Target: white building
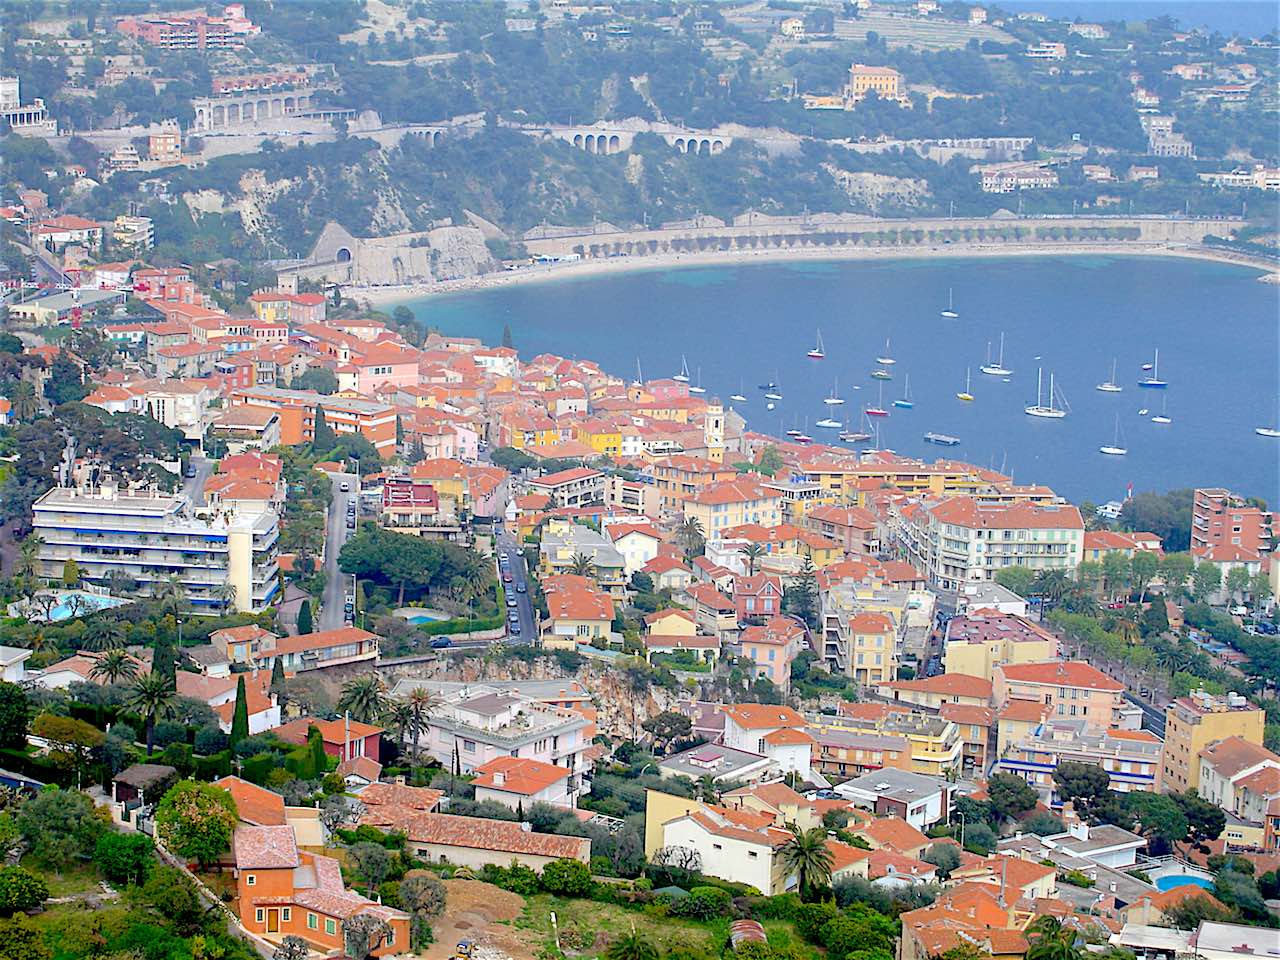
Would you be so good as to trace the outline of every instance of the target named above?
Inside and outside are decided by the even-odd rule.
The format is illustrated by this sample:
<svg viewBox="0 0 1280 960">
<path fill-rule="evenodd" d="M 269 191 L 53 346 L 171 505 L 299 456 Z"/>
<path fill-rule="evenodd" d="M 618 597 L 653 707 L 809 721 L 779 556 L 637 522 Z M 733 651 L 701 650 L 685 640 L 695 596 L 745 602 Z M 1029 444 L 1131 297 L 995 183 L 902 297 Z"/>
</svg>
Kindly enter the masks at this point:
<svg viewBox="0 0 1280 960">
<path fill-rule="evenodd" d="M 691 849 L 698 853 L 702 872 L 708 875 L 749 884 L 765 895 L 780 894 L 795 887 L 796 877 L 787 872 L 778 853 L 792 839 L 791 831 L 775 826 L 770 816 L 746 810 L 737 811 L 700 805 L 696 809 L 663 825 L 663 839 L 667 846 Z"/>
<path fill-rule="evenodd" d="M 96 487 L 52 488 L 33 504 L 33 530 L 42 540 L 38 556 L 38 574 L 49 579 L 61 578 L 67 559 L 75 561 L 84 580 L 104 586 L 111 572 L 123 571 L 152 592 L 172 575 L 181 583 L 188 603 L 198 610 L 220 609 L 228 600 L 225 588 L 234 588 L 233 609 L 245 612 L 262 612 L 270 606 L 280 585 L 277 559 L 278 517 L 273 511 L 197 509 L 184 494 L 121 490 L 111 481 Z"/>
<path fill-rule="evenodd" d="M 528 758 L 510 757 L 499 757 L 477 768 L 475 778 L 472 783 L 477 801 L 493 800 L 513 810 L 528 812 L 532 804 L 541 803 L 568 809 L 576 809 L 581 782 L 568 768 Z"/>
<path fill-rule="evenodd" d="M 804 779 L 814 781 L 817 776 L 812 767 L 814 739 L 806 730 L 807 722 L 803 716 L 789 707 L 747 703 L 723 707 L 725 722 L 723 743 L 730 748 L 763 756 L 773 761 L 783 773 L 795 772 Z"/>
<path fill-rule="evenodd" d="M 20 79 L 16 77 L 0 77 L 0 118 L 7 122 L 14 134 L 47 137 L 57 136 L 57 121 L 48 117 L 44 101 L 38 98 L 28 105 L 22 105 L 20 95 Z"/>
</svg>

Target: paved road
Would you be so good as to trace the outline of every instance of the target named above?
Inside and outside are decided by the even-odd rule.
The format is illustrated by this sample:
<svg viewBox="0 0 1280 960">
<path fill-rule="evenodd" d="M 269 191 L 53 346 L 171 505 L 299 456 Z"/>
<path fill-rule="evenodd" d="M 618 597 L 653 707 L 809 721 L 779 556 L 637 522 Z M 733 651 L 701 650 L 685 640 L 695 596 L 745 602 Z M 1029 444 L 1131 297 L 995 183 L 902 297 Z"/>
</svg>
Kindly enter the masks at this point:
<svg viewBox="0 0 1280 960">
<path fill-rule="evenodd" d="M 520 615 L 520 632 L 509 636 L 510 642 L 533 643 L 536 637 L 534 616 L 531 601 L 527 592 L 523 593 L 518 592 L 519 585 L 528 585 L 528 575 L 523 555 L 514 537 L 503 527 L 495 527 L 495 538 L 496 550 L 499 554 L 506 553 L 510 558 L 509 574 L 512 579 L 512 583 L 503 583 L 509 594 L 517 599 L 516 609 Z"/>
<path fill-rule="evenodd" d="M 353 531 L 349 531 L 346 525 L 346 504 L 358 498 L 358 477 L 354 474 L 332 474 L 332 501 L 327 515 L 325 553 L 326 583 L 323 596 L 323 605 L 317 621 L 317 631 L 337 629 L 344 625 L 344 603 L 350 581 L 338 568 L 338 559 L 341 548 Z M 340 488 L 345 481 L 349 486 L 349 492 L 343 492 Z"/>
<path fill-rule="evenodd" d="M 213 462 L 199 455 L 193 455 L 190 459 L 190 463 L 196 470 L 196 475 L 192 477 L 184 477 L 182 488 L 189 498 L 192 504 L 196 506 L 205 506 L 204 489 L 205 485 L 213 470 Z"/>
</svg>

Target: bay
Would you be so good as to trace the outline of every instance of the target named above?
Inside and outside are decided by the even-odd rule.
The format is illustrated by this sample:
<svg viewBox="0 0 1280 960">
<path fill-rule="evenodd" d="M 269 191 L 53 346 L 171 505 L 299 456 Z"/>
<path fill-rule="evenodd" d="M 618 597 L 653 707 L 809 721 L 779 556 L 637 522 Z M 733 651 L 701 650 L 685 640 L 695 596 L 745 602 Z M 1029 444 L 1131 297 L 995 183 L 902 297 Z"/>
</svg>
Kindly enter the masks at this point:
<svg viewBox="0 0 1280 960">
<path fill-rule="evenodd" d="M 646 379 L 673 375 L 685 353 L 695 381 L 699 371 L 708 396 L 742 393 L 748 402 L 734 404 L 752 429 L 777 435 L 799 425 L 818 441 L 836 443 L 835 432 L 814 427 L 837 377 L 848 430 L 864 405 L 882 398 L 892 415 L 881 421 L 881 445 L 906 455 L 956 458 L 1009 472 L 1018 482 L 1047 484 L 1072 501 L 1122 499 L 1130 482 L 1137 491 L 1219 485 L 1273 501 L 1280 499 L 1280 443 L 1253 432 L 1280 419 L 1280 286 L 1258 282 L 1253 268 L 1189 259 L 1107 256 L 1036 258 L 778 262 L 669 268 L 506 286 L 407 302 L 421 322 L 450 335 L 474 336 L 496 346 L 507 323 L 523 359 L 545 352 L 596 361 L 611 373 L 632 380 L 638 359 Z M 1071 409 L 1063 420 L 1036 420 L 1022 410 L 1036 399 L 1037 367 L 1053 374 Z M 979 373 L 990 340 L 995 351 L 1001 331 L 1006 335 L 1005 366 L 1014 371 L 1008 381 Z M 1158 347 L 1165 391 L 1140 389 L 1137 382 Z M 869 378 L 888 337 L 895 379 L 884 383 Z M 1118 413 L 1127 456 L 1107 457 L 1097 449 L 1112 440 Z M 758 385 L 777 379 L 784 397 L 770 413 Z M 922 440 L 927 430 L 961 437 L 957 447 L 939 448 Z M 892 408 L 908 373 L 915 405 L 911 410 Z M 1094 388 L 1111 374 L 1113 357 L 1123 392 L 1109 395 Z M 828 356 L 818 362 L 807 357 L 820 327 Z M 960 318 L 942 319 L 950 288 Z M 958 401 L 969 368 L 974 402 Z M 1172 424 L 1152 424 L 1165 403 Z"/>
</svg>

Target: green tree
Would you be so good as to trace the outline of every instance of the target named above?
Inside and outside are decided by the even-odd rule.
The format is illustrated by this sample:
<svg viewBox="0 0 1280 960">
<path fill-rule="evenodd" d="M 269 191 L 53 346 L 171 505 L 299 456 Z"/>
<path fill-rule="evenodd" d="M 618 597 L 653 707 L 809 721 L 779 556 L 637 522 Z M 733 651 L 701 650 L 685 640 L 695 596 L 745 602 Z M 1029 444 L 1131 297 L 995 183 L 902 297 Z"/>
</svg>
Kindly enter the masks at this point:
<svg viewBox="0 0 1280 960">
<path fill-rule="evenodd" d="M 290 389 L 314 391 L 326 396 L 336 393 L 338 388 L 338 381 L 336 375 L 326 367 L 310 367 L 305 371 L 290 384 Z"/>
<path fill-rule="evenodd" d="M 962 862 L 960 849 L 952 844 L 934 843 L 920 856 L 923 861 L 933 864 L 937 869 L 939 877 L 944 880 L 948 878 L 952 870 L 956 869 Z"/>
<path fill-rule="evenodd" d="M 170 850 L 183 858 L 196 861 L 204 868 L 208 868 L 230 849 L 231 837 L 238 821 L 236 806 L 228 792 L 210 784 L 185 779 L 172 787 L 158 804 L 155 819 L 158 836 Z"/>
<path fill-rule="evenodd" d="M 103 732 L 87 722 L 70 717 L 65 717 L 46 712 L 38 715 L 32 723 L 32 733 L 48 743 L 51 757 L 56 763 L 74 769 L 79 773 L 83 771 L 89 762 L 92 751 L 102 746 L 105 739 Z"/>
<path fill-rule="evenodd" d="M 1146 836 L 1153 855 L 1160 855 L 1170 852 L 1174 844 L 1187 838 L 1189 827 L 1188 820 L 1179 804 L 1171 796 L 1141 791 L 1133 791 L 1123 795 L 1122 800 L 1125 810 L 1135 818 L 1139 832 Z"/>
<path fill-rule="evenodd" d="M 301 937 L 294 935 L 286 935 L 272 953 L 272 960 L 309 960 L 311 949 L 307 941 Z"/>
<path fill-rule="evenodd" d="M 1242 598 L 1249 588 L 1250 574 L 1244 566 L 1233 566 L 1227 572 L 1224 583 L 1229 599 L 1234 601 Z"/>
<path fill-rule="evenodd" d="M 1194 561 L 1190 554 L 1185 552 L 1166 553 L 1160 562 L 1160 575 L 1166 586 L 1170 598 L 1176 600 L 1182 593 L 1194 567 Z"/>
<path fill-rule="evenodd" d="M 247 701 L 247 694 L 245 677 L 242 673 L 238 678 L 235 703 L 231 728 L 229 738 L 229 744 L 233 748 L 241 741 L 249 736 L 249 719 Z"/>
<path fill-rule="evenodd" d="M 1192 586 L 1191 591 L 1193 599 L 1198 602 L 1207 602 L 1222 586 L 1222 574 L 1220 568 L 1209 562 L 1203 562 L 1195 565 L 1192 575 Z"/>
<path fill-rule="evenodd" d="M 594 579 L 596 576 L 596 566 L 594 560 L 589 556 L 581 554 L 573 554 L 568 572 L 573 575 Z"/>
<path fill-rule="evenodd" d="M 64 587 L 71 589 L 75 588 L 81 583 L 81 573 L 77 562 L 72 558 L 68 558 L 64 563 L 63 567 L 62 580 Z"/>
<path fill-rule="evenodd" d="M 791 585 L 784 590 L 784 610 L 803 620 L 810 629 L 816 629 L 818 617 L 818 596 L 816 570 L 811 557 L 806 555 L 803 560 L 799 573 Z"/>
<path fill-rule="evenodd" d="M 585 896 L 591 888 L 593 883 L 589 866 L 577 860 L 559 859 L 546 865 L 541 876 L 541 882 L 544 889 L 551 894 L 559 896 Z"/>
<path fill-rule="evenodd" d="M 312 450 L 319 455 L 323 455 L 333 450 L 336 443 L 336 435 L 327 422 L 322 405 L 317 404 L 313 428 Z"/>
<path fill-rule="evenodd" d="M 999 569 L 995 574 L 995 579 L 997 583 L 1024 598 L 1032 595 L 1034 591 L 1035 572 L 1026 566 L 1012 566 Z"/>
<path fill-rule="evenodd" d="M 49 890 L 44 880 L 20 866 L 2 866 L 0 870 L 0 916 L 11 917 L 15 912 L 31 910 L 43 903 L 49 897 Z"/>
<path fill-rule="evenodd" d="M 512 333 L 509 323 L 504 323 L 501 340 L 502 347 L 509 349 L 513 349 Z"/>
<path fill-rule="evenodd" d="M 1027 960 L 1080 960 L 1084 952 L 1076 947 L 1077 932 L 1075 928 L 1062 925 L 1058 918 L 1046 915 L 1037 918 L 1027 929 L 1029 945 L 1026 955 Z"/>
<path fill-rule="evenodd" d="M 275 696 L 276 700 L 282 711 L 286 709 L 288 696 L 287 683 L 282 658 L 277 657 L 274 661 L 269 689 L 270 693 Z"/>
<path fill-rule="evenodd" d="M 357 869 L 367 882 L 369 897 L 373 896 L 376 889 L 391 870 L 390 854 L 385 847 L 378 843 L 368 842 L 359 842 L 348 848 L 348 852 Z"/>
<path fill-rule="evenodd" d="M 105 879 L 114 884 L 144 884 L 153 862 L 153 845 L 151 839 L 144 834 L 134 833 L 130 834 L 107 832 L 98 839 L 92 859 Z"/>
<path fill-rule="evenodd" d="M 162 719 L 170 715 L 174 709 L 176 693 L 171 680 L 159 672 L 152 671 L 136 679 L 126 698 L 126 705 L 144 717 L 146 728 L 146 750 L 148 757 L 153 753 L 155 725 L 158 719 Z"/>
<path fill-rule="evenodd" d="M 687 517 L 681 524 L 676 532 L 676 542 L 680 544 L 687 558 L 691 558 L 700 555 L 703 551 L 705 544 L 705 533 L 699 520 L 695 517 Z"/>
<path fill-rule="evenodd" d="M 1052 775 L 1059 795 L 1064 800 L 1071 800 L 1078 811 L 1086 815 L 1092 815 L 1113 797 L 1109 787 L 1110 781 L 1108 773 L 1099 766 L 1075 761 L 1063 761 L 1058 764 Z"/>
<path fill-rule="evenodd" d="M 826 832 L 819 828 L 804 830 L 793 827 L 791 836 L 782 847 L 780 852 L 783 864 L 788 873 L 795 873 L 802 899 L 810 899 L 817 891 L 827 888 L 830 884 L 832 867 L 834 860 L 832 852 L 826 845 Z"/>
<path fill-rule="evenodd" d="M 605 960 L 658 960 L 659 952 L 652 942 L 636 931 L 633 923 L 630 932 L 624 932 L 609 944 L 604 953 Z"/>
<path fill-rule="evenodd" d="M 1015 818 L 1034 808 L 1038 800 L 1038 795 L 1034 788 L 1023 778 L 1014 774 L 999 773 L 991 776 L 989 780 L 988 794 L 992 808 L 1000 818 Z"/>
<path fill-rule="evenodd" d="M 323 776 L 327 770 L 328 761 L 322 734 L 318 727 L 310 725 L 307 732 L 307 744 L 310 756 L 310 766 L 312 773 L 310 779 Z"/>
<path fill-rule="evenodd" d="M 366 673 L 348 680 L 343 686 L 337 705 L 338 712 L 349 712 L 353 719 L 366 723 L 376 723 L 387 707 L 386 684 L 377 674 Z"/>
<path fill-rule="evenodd" d="M 1119 550 L 1112 550 L 1104 554 L 1102 561 L 1104 592 L 1108 598 L 1114 598 L 1119 595 L 1126 593 L 1131 577 L 1131 569 L 1130 562 Z"/>
<path fill-rule="evenodd" d="M 50 960 L 52 952 L 46 944 L 41 930 L 26 917 L 19 915 L 6 920 L 0 920 L 0 960 Z"/>
<path fill-rule="evenodd" d="M 44 387 L 44 395 L 51 405 L 56 407 L 62 404 L 81 401 L 88 393 L 80 367 L 63 350 L 55 357 L 50 366 L 49 375 Z"/>
<path fill-rule="evenodd" d="M 97 817 L 92 801 L 86 795 L 73 791 L 52 788 L 43 791 L 25 802 L 18 812 L 17 826 L 32 855 L 39 863 L 59 871 L 81 857 L 91 854 L 104 828 L 103 821 Z"/>
<path fill-rule="evenodd" d="M 26 737 L 31 715 L 31 706 L 26 692 L 20 685 L 6 682 L 0 682 L 0 748 L 9 749 L 23 749 L 26 745 Z"/>
<path fill-rule="evenodd" d="M 653 737 L 655 747 L 668 745 L 675 741 L 689 736 L 692 729 L 692 722 L 687 716 L 676 711 L 666 710 L 642 722 L 640 727 Z"/>
<path fill-rule="evenodd" d="M 1169 623 L 1164 599 L 1156 596 L 1143 612 L 1139 621 L 1139 628 L 1144 639 L 1161 636 L 1169 630 Z"/>
<path fill-rule="evenodd" d="M 1160 564 L 1159 558 L 1154 553 L 1144 550 L 1140 550 L 1135 552 L 1130 562 L 1131 566 L 1130 574 L 1133 585 L 1139 592 L 1139 603 L 1146 601 L 1146 591 L 1151 582 L 1159 572 Z"/>
<path fill-rule="evenodd" d="M 303 635 L 311 634 L 314 630 L 311 604 L 309 599 L 304 599 L 301 603 L 298 611 L 297 620 L 297 630 L 298 634 Z"/>
<path fill-rule="evenodd" d="M 761 557 L 767 555 L 767 548 L 762 544 L 752 542 L 739 551 L 746 561 L 748 568 L 748 576 L 754 576 L 757 565 Z"/>
</svg>

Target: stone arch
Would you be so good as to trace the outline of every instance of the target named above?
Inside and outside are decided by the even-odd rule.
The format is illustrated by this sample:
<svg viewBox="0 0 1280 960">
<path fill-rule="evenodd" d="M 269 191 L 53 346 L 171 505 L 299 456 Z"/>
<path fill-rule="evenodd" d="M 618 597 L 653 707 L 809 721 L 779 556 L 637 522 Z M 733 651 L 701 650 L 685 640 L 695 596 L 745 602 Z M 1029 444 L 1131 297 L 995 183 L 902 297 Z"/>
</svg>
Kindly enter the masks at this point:
<svg viewBox="0 0 1280 960">
<path fill-rule="evenodd" d="M 250 121 L 255 119 L 255 105 L 253 102 L 243 103 L 241 110 L 241 118 L 246 121 Z"/>
<path fill-rule="evenodd" d="M 675 146 L 678 152 L 686 152 L 686 144 L 683 138 L 677 138 L 675 142 Z"/>
<path fill-rule="evenodd" d="M 220 105 L 216 105 L 213 109 L 213 126 L 223 126 L 226 122 L 226 112 L 224 107 Z"/>
<path fill-rule="evenodd" d="M 283 99 L 278 97 L 271 100 L 271 115 L 274 117 L 281 117 L 284 113 Z"/>
<path fill-rule="evenodd" d="M 711 151 L 711 142 L 708 140 L 703 140 L 700 144 L 699 154 L 709 155 Z"/>
<path fill-rule="evenodd" d="M 438 130 L 430 133 L 430 143 L 433 147 L 439 145 L 443 137 L 443 132 Z"/>
<path fill-rule="evenodd" d="M 263 99 L 257 102 L 257 117 L 259 121 L 266 119 L 270 116 L 270 104 L 268 100 Z"/>
<path fill-rule="evenodd" d="M 585 148 L 583 134 L 579 133 L 574 135 L 572 143 L 576 148 L 583 149 Z"/>
<path fill-rule="evenodd" d="M 296 112 L 297 102 L 296 98 L 289 96 L 284 99 L 284 110 L 287 115 Z"/>
<path fill-rule="evenodd" d="M 350 249 L 344 246 L 339 248 L 336 252 L 335 257 L 336 262 L 341 263 L 350 263 L 352 260 L 352 253 Z"/>
<path fill-rule="evenodd" d="M 618 152 L 621 148 L 620 137 L 616 135 L 612 135 L 609 139 L 608 144 L 609 152 L 611 153 Z"/>
<path fill-rule="evenodd" d="M 227 117 L 228 123 L 238 123 L 241 119 L 240 112 L 240 105 L 236 103 L 232 103 L 227 105 Z"/>
<path fill-rule="evenodd" d="M 720 140 L 715 140 L 712 144 L 712 154 L 720 154 L 724 149 L 724 143 Z"/>
</svg>

